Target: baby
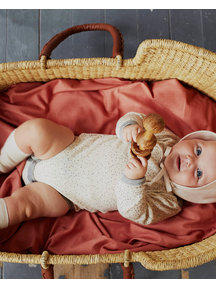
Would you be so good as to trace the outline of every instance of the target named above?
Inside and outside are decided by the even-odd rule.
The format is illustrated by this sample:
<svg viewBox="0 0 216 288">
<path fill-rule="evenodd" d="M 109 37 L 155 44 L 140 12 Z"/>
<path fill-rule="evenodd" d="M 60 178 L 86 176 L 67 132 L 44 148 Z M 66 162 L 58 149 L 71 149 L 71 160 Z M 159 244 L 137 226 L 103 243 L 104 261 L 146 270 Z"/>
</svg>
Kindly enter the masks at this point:
<svg viewBox="0 0 216 288">
<path fill-rule="evenodd" d="M 208 131 L 200 131 L 189 134 L 179 141 L 179 138 L 166 128 L 157 135 L 157 143 L 152 152 L 150 159 L 130 157 L 130 143 L 132 139 L 136 141 L 137 134 L 143 130 L 142 122 L 145 115 L 131 112 L 119 119 L 116 128 L 116 135 L 82 134 L 78 137 L 68 128 L 46 119 L 35 119 L 27 121 L 22 124 L 10 134 L 1 150 L 0 161 L 0 173 L 7 173 L 23 160 L 27 159 L 22 175 L 25 186 L 15 191 L 11 196 L 0 199 L 0 229 L 5 228 L 23 221 L 41 217 L 58 217 L 64 215 L 71 209 L 77 211 L 84 209 L 93 212 L 99 211 L 104 213 L 111 211 L 118 210 L 122 216 L 140 224 L 151 224 L 159 222 L 180 212 L 182 204 L 181 198 L 196 203 L 207 203 L 216 202 L 215 184 L 216 180 L 216 134 Z"/>
</svg>

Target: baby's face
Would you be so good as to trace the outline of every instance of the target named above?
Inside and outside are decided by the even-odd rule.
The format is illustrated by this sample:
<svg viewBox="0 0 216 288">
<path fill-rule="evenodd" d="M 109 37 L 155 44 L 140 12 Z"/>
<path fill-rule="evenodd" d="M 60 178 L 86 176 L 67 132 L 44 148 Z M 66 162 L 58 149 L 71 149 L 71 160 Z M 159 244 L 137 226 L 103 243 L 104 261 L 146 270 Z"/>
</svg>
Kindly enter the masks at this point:
<svg viewBox="0 0 216 288">
<path fill-rule="evenodd" d="M 170 153 L 165 160 L 164 164 L 171 181 L 183 186 L 191 187 L 195 187 L 202 186 L 211 182 L 216 179 L 216 141 L 205 141 L 197 139 L 190 140 L 184 140 L 174 145 Z"/>
</svg>

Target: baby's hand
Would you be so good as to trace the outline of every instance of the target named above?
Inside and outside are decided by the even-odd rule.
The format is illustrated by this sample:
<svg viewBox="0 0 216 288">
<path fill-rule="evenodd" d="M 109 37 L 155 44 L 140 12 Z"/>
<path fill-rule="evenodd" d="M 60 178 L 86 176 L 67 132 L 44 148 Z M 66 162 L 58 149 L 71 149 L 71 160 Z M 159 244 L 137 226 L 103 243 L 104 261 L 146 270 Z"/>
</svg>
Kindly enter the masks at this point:
<svg viewBox="0 0 216 288">
<path fill-rule="evenodd" d="M 126 165 L 124 173 L 127 178 L 132 179 L 134 180 L 143 178 L 145 175 L 147 170 L 148 162 L 146 158 L 142 157 L 137 158 L 133 157 L 134 158 L 131 158 L 127 165 Z"/>
<path fill-rule="evenodd" d="M 134 125 L 129 125 L 123 128 L 123 137 L 124 141 L 129 142 L 133 141 L 132 140 L 132 138 L 134 142 L 136 142 L 136 138 L 138 134 L 142 131 L 144 131 L 143 127 L 142 127 L 137 124 L 132 124 Z"/>
</svg>

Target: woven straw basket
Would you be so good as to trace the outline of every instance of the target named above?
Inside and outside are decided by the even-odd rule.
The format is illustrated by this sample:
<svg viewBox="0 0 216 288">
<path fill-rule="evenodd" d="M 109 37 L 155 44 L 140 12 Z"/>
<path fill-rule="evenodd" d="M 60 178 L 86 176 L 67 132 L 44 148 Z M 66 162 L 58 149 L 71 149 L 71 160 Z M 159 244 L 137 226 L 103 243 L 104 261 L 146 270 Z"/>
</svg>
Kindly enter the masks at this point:
<svg viewBox="0 0 216 288">
<path fill-rule="evenodd" d="M 147 40 L 142 42 L 139 46 L 135 57 L 130 59 L 123 59 L 123 42 L 121 34 L 116 28 L 110 25 L 98 23 L 100 24 L 89 24 L 76 26 L 68 29 L 54 36 L 44 47 L 41 52 L 40 60 L 34 61 L 26 61 L 0 64 L 0 90 L 13 84 L 22 82 L 47 81 L 58 78 L 85 79 L 112 77 L 117 77 L 134 80 L 162 80 L 175 78 L 190 85 L 214 99 L 216 99 L 216 54 L 205 49 L 172 40 Z M 123 263 L 125 267 L 129 267 L 129 263 L 134 262 L 139 262 L 146 268 L 152 270 L 171 270 L 188 268 L 197 266 L 216 259 L 216 235 L 214 235 L 198 243 L 174 249 L 150 252 L 131 252 L 127 250 L 123 253 L 99 255 L 50 255 L 45 250 L 42 255 L 22 254 L 0 252 L 0 261 L 6 262 L 23 263 L 41 264 L 43 272 L 46 270 L 49 275 L 44 277 L 52 277 L 52 264 L 86 264 L 109 263 Z M 111 33 L 113 40 L 113 58 L 91 58 L 51 60 L 50 57 L 52 51 L 59 43 L 72 34 L 90 30 L 105 30 Z"/>
</svg>

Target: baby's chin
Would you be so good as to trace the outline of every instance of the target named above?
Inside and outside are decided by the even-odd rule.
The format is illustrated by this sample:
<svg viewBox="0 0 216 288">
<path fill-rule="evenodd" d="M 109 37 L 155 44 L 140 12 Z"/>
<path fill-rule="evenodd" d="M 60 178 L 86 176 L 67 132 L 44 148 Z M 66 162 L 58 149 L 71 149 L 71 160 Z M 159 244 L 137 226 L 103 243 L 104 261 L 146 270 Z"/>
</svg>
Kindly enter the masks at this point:
<svg viewBox="0 0 216 288">
<path fill-rule="evenodd" d="M 168 155 L 164 161 L 164 165 L 167 173 L 171 181 L 176 182 L 173 180 L 175 180 L 173 176 L 174 176 L 177 171 L 174 170 L 176 170 L 175 163 L 176 159 L 175 154 L 171 151 L 169 155 Z"/>
</svg>

